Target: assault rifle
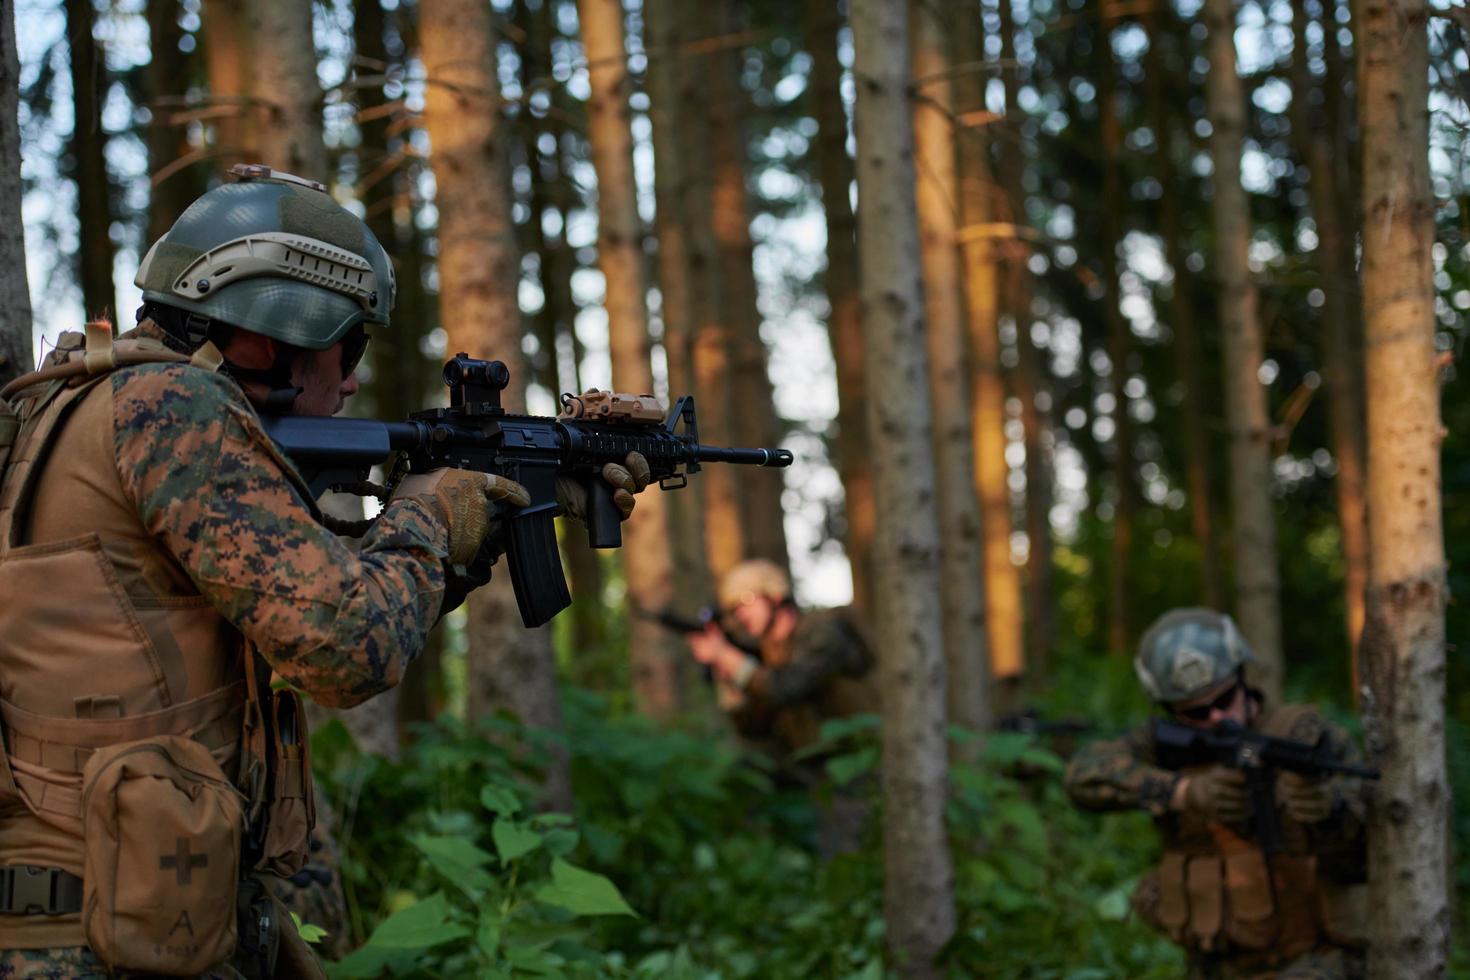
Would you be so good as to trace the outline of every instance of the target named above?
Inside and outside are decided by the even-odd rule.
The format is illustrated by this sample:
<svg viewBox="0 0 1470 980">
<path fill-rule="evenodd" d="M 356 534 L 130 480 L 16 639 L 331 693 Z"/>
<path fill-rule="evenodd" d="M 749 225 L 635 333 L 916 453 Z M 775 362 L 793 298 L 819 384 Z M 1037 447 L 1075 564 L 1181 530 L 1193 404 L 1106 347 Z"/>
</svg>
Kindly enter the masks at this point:
<svg viewBox="0 0 1470 980">
<path fill-rule="evenodd" d="M 727 627 L 719 610 L 712 606 L 700 606 L 693 615 L 683 614 L 671 608 L 656 610 L 635 608 L 634 612 L 641 618 L 652 620 L 669 630 L 680 634 L 701 633 L 711 624 L 718 626 L 728 643 L 749 655 L 759 657 L 760 647 L 747 638 L 737 634 Z"/>
<path fill-rule="evenodd" d="M 329 417 L 277 416 L 263 419 L 266 432 L 302 472 L 313 492 L 360 487 L 371 467 L 397 453 L 388 481 L 390 487 L 409 474 L 450 467 L 497 474 L 522 484 L 532 499 L 529 507 L 505 509 L 503 547 L 523 623 L 530 628 L 541 626 L 571 603 L 556 542 L 553 518 L 562 512 L 554 491 L 558 476 L 581 480 L 588 492 L 587 530 L 592 548 L 615 548 L 621 545 L 620 515 L 613 501 L 613 488 L 599 476 L 605 463 L 623 463 L 629 452 L 641 452 L 661 490 L 686 487 L 688 476 L 709 461 L 783 468 L 793 461 L 786 449 L 716 447 L 699 444 L 693 397 L 680 397 L 666 417 L 653 396 L 591 391 L 581 396 L 562 395 L 563 412 L 555 418 L 510 414 L 501 407 L 501 393 L 510 381 L 510 371 L 502 361 L 474 359 L 461 352 L 444 365 L 443 378 L 450 391 L 450 407 L 416 412 L 405 423 Z"/>
<path fill-rule="evenodd" d="M 1245 775 L 1253 812 L 1256 835 L 1262 849 L 1268 856 L 1281 851 L 1282 843 L 1274 796 L 1275 775 L 1279 769 L 1311 777 L 1339 774 L 1377 780 L 1380 772 L 1375 768 L 1342 762 L 1336 758 L 1325 733 L 1313 744 L 1268 735 L 1246 728 L 1235 721 L 1224 721 L 1211 730 L 1198 729 L 1165 719 L 1154 719 L 1153 728 L 1156 760 L 1161 767 L 1173 770 L 1215 763 L 1240 769 Z"/>
</svg>

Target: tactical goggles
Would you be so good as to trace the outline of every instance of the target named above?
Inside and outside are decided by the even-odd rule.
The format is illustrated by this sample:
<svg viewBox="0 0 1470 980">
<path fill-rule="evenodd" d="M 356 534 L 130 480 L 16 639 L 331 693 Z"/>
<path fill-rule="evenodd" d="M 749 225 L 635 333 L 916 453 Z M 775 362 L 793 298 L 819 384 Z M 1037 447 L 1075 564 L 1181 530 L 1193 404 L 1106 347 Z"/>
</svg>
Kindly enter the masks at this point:
<svg viewBox="0 0 1470 980">
<path fill-rule="evenodd" d="M 351 376 L 363 357 L 369 340 L 369 336 L 363 324 L 359 323 L 353 326 L 341 339 L 342 377 L 345 379 Z"/>
<path fill-rule="evenodd" d="M 1234 684 L 1210 701 L 1204 704 L 1183 708 L 1171 707 L 1171 713 L 1177 717 L 1193 721 L 1202 722 L 1208 721 L 1215 711 L 1225 712 L 1229 710 L 1242 686 L 1238 679 Z"/>
</svg>

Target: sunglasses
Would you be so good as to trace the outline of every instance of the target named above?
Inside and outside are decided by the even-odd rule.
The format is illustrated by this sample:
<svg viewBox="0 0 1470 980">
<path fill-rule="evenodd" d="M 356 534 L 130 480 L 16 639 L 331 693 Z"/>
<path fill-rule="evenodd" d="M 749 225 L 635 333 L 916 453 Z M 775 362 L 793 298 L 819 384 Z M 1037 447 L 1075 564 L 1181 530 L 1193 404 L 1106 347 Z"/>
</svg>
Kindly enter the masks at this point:
<svg viewBox="0 0 1470 980">
<path fill-rule="evenodd" d="M 348 333 L 341 339 L 342 375 L 344 379 L 350 376 L 356 368 L 364 355 L 368 343 L 369 337 L 364 326 L 359 324 L 350 329 Z"/>
<path fill-rule="evenodd" d="M 1172 713 L 1178 717 L 1194 721 L 1208 721 L 1214 711 L 1227 711 L 1233 703 L 1239 691 L 1241 684 L 1237 682 L 1208 703 L 1187 708 L 1171 708 Z"/>
</svg>

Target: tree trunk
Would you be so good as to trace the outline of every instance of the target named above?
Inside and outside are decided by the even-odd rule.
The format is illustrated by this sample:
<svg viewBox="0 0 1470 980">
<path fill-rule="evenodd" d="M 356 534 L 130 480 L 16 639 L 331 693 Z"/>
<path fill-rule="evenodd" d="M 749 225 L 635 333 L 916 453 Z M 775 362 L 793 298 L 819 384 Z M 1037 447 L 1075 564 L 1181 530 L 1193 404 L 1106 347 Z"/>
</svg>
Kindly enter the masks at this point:
<svg viewBox="0 0 1470 980">
<path fill-rule="evenodd" d="M 640 215 L 633 166 L 630 95 L 621 0 L 577 0 L 590 81 L 589 136 L 598 189 L 598 260 L 605 282 L 604 306 L 607 312 L 614 387 L 632 393 L 653 392 Z M 637 609 L 658 610 L 668 606 L 673 597 L 673 562 L 669 544 L 669 524 L 661 492 L 644 493 L 633 516 L 623 526 L 624 546 L 621 550 L 629 600 Z M 635 615 L 629 620 L 629 647 L 633 692 L 640 711 L 653 718 L 668 720 L 681 709 L 680 668 L 685 659 L 682 640 L 654 621 Z"/>
<path fill-rule="evenodd" d="M 938 492 L 928 431 L 933 417 L 929 401 L 919 237 L 913 190 L 915 183 L 906 6 L 901 0 L 853 0 L 854 76 L 859 80 L 856 109 L 857 169 L 862 215 L 859 229 L 868 411 L 878 520 L 874 545 L 875 607 L 883 707 L 882 787 L 884 804 L 885 906 L 888 945 L 901 977 L 938 977 L 937 954 L 954 932 L 953 872 L 943 816 L 947 791 L 947 758 L 944 731 L 944 674 L 938 576 L 939 528 L 931 502 Z"/>
<path fill-rule="evenodd" d="M 932 8 L 921 4 L 910 9 L 914 99 L 913 114 L 917 208 L 931 402 L 948 410 L 936 413 L 932 432 L 937 486 L 937 520 L 944 531 L 940 546 L 941 625 L 947 682 L 946 701 L 949 721 L 976 732 L 990 727 L 989 668 L 984 638 L 985 621 L 983 560 L 979 508 L 974 486 L 971 406 L 970 361 L 966 348 L 960 257 L 956 237 L 959 219 L 951 61 L 946 52 L 953 27 Z"/>
<path fill-rule="evenodd" d="M 220 113 L 214 123 L 215 136 L 213 149 L 218 167 L 222 172 L 237 162 L 260 162 L 260 111 L 253 99 L 253 49 L 247 0 L 211 0 L 202 7 L 203 31 L 210 98 Z"/>
<path fill-rule="evenodd" d="M 1357 50 L 1363 160 L 1363 284 L 1366 343 L 1368 482 L 1371 567 L 1363 651 L 1369 743 L 1382 772 L 1370 814 L 1369 881 L 1369 976 L 1376 978 L 1445 976 L 1450 938 L 1449 790 L 1445 757 L 1445 613 L 1447 590 L 1440 484 L 1441 425 L 1431 249 L 1435 238 L 1428 158 L 1427 5 L 1423 0 L 1361 0 Z"/>
<path fill-rule="evenodd" d="M 689 195 L 690 177 L 680 151 L 678 131 L 690 122 L 681 116 L 680 83 L 691 62 L 683 56 L 679 14 L 675 11 L 673 0 L 645 0 L 645 39 L 650 52 L 646 82 L 650 103 L 649 114 L 655 158 L 657 265 L 663 330 L 662 341 L 667 359 L 668 385 L 671 400 L 693 392 L 693 347 L 696 302 L 691 290 L 695 275 L 691 262 L 688 218 L 683 204 Z M 706 549 L 702 498 L 692 487 L 667 496 L 672 549 L 675 600 L 686 611 L 711 603 L 713 595 Z"/>
<path fill-rule="evenodd" d="M 33 368 L 31 306 L 27 283 L 22 211 L 22 192 L 20 170 L 20 138 L 18 121 L 19 69 L 16 41 L 16 14 L 14 0 L 0 0 L 0 386 Z"/>
<path fill-rule="evenodd" d="M 1314 86 L 1307 60 L 1306 13 L 1303 0 L 1294 3 L 1295 50 L 1292 61 L 1293 74 L 1292 125 L 1299 158 L 1307 165 L 1312 213 L 1318 238 L 1312 257 L 1323 299 L 1320 309 L 1320 346 L 1327 388 L 1331 441 L 1337 466 L 1336 491 L 1343 548 L 1346 625 L 1350 652 L 1350 685 L 1355 700 L 1359 691 L 1359 643 L 1364 620 L 1368 565 L 1365 488 L 1366 477 L 1361 365 L 1355 354 L 1359 326 L 1355 268 L 1341 263 L 1345 252 L 1351 249 L 1351 234 L 1341 212 L 1345 191 L 1338 186 L 1330 135 L 1318 110 L 1311 108 L 1309 94 Z"/>
<path fill-rule="evenodd" d="M 270 138 L 259 140 L 260 161 L 278 169 L 327 184 L 332 183 L 323 136 L 322 91 L 317 78 L 317 62 L 312 19 L 313 5 L 295 0 L 254 0 L 247 6 L 251 37 L 272 40 L 253 46 L 252 94 Z"/>
<path fill-rule="evenodd" d="M 1213 132 L 1214 187 L 1212 204 L 1217 250 L 1215 266 L 1220 283 L 1220 310 L 1226 381 L 1226 411 L 1230 442 L 1232 537 L 1235 546 L 1236 606 L 1242 631 L 1257 655 L 1256 681 L 1272 703 L 1279 703 L 1283 676 L 1275 511 L 1271 493 L 1272 480 L 1266 395 L 1258 375 L 1263 358 L 1263 339 L 1257 311 L 1257 294 L 1247 262 L 1251 231 L 1248 200 L 1240 180 L 1240 159 L 1243 145 L 1245 101 L 1236 66 L 1233 0 L 1205 0 L 1204 16 L 1208 31 L 1207 105 Z"/>
<path fill-rule="evenodd" d="M 1133 636 L 1129 619 L 1129 601 L 1134 592 L 1130 571 L 1135 520 L 1138 507 L 1135 448 L 1127 385 L 1132 341 L 1130 324 L 1122 312 L 1118 254 L 1125 231 L 1122 213 L 1125 191 L 1122 170 L 1122 130 L 1116 88 L 1118 69 L 1111 45 L 1111 21 L 1104 20 L 1099 26 L 1100 64 L 1098 102 L 1100 119 L 1103 178 L 1099 252 L 1105 296 L 1103 300 L 1112 393 L 1114 397 L 1111 471 L 1114 490 L 1109 587 L 1108 639 L 1112 654 L 1131 655 Z"/>
<path fill-rule="evenodd" d="M 690 50 L 712 33 L 705 10 L 694 3 L 674 4 L 679 26 L 680 47 L 678 154 L 688 181 L 682 203 L 690 262 L 691 318 L 694 333 L 691 356 L 696 403 L 700 408 L 700 437 L 708 443 L 731 445 L 735 437 L 732 362 L 731 290 L 723 278 L 714 227 L 712 128 L 709 90 L 704 83 L 716 64 L 709 54 Z M 715 580 L 748 556 L 748 531 L 731 467 L 711 467 L 698 474 L 705 519 L 705 539 L 710 571 Z"/>
<path fill-rule="evenodd" d="M 960 203 L 964 226 L 959 233 L 966 269 L 965 292 L 970 340 L 975 372 L 975 392 L 972 405 L 972 436 L 974 440 L 975 485 L 980 501 L 983 534 L 987 637 L 992 673 L 1001 696 L 1014 689 L 1024 670 L 1024 620 L 1019 573 L 1011 560 L 1011 505 L 1005 449 L 1006 390 L 1002 370 L 1000 335 L 1000 274 L 994 224 L 1002 196 L 992 176 L 987 135 L 982 125 L 970 124 L 962 131 L 960 146 Z M 973 120 L 985 110 L 983 77 L 973 71 L 956 76 L 956 101 L 960 120 Z M 958 17 L 954 25 L 957 51 L 972 60 L 981 49 L 978 17 Z"/>
<path fill-rule="evenodd" d="M 715 238 L 718 272 L 725 289 L 733 431 L 737 444 L 745 446 L 776 446 L 781 440 L 781 426 L 775 412 L 772 386 L 768 375 L 765 344 L 761 340 L 747 189 L 748 156 L 745 118 L 747 96 L 738 79 L 743 56 L 739 47 L 726 47 L 706 55 L 702 77 L 708 126 L 712 226 Z M 741 475 L 737 500 L 742 514 L 747 557 L 765 558 L 785 567 L 789 565 L 781 499 L 784 483 L 781 470 L 760 468 Z M 737 4 L 725 3 L 715 8 L 723 14 L 705 17 L 727 34 L 738 30 L 734 16 Z"/>
<path fill-rule="evenodd" d="M 68 153 L 74 164 L 70 175 L 77 184 L 79 229 L 78 270 L 86 319 L 104 318 L 116 323 L 116 303 L 113 279 L 114 246 L 109 231 L 112 221 L 105 153 L 107 137 L 102 128 L 101 109 L 108 85 L 105 58 L 93 36 L 95 15 L 92 0 L 65 0 L 73 93 L 74 125 Z"/>
<path fill-rule="evenodd" d="M 841 93 L 842 67 L 838 55 L 838 35 L 843 18 L 837 0 L 805 0 L 805 39 L 812 58 L 810 108 L 819 126 L 813 145 L 826 222 L 828 329 L 837 375 L 838 407 L 836 453 L 844 494 L 845 526 L 844 543 L 852 574 L 854 603 L 862 613 L 872 613 L 871 556 L 875 514 L 864 405 L 864 371 L 855 219 L 850 196 L 855 173 L 847 148 L 848 120 Z"/>
<path fill-rule="evenodd" d="M 179 43 L 184 33 L 179 21 L 181 6 L 178 0 L 149 0 L 147 8 L 151 56 L 143 74 L 145 97 L 150 105 L 151 119 L 146 136 L 151 184 L 148 218 L 147 242 L 151 244 L 163 235 L 187 206 L 205 190 L 205 168 L 197 163 L 174 170 L 160 179 L 158 175 L 194 151 L 189 141 L 186 128 L 173 122 L 174 104 L 182 100 L 189 90 L 195 58 L 179 50 Z"/>
<path fill-rule="evenodd" d="M 506 404 L 514 411 L 524 404 L 525 365 L 521 356 L 521 316 L 516 297 L 520 266 L 510 212 L 511 193 L 503 155 L 505 141 L 489 8 L 476 0 L 443 0 L 420 8 L 420 39 L 427 80 L 425 122 L 430 137 L 439 211 L 440 319 L 448 333 L 448 350 L 502 358 L 511 368 L 511 385 L 504 393 Z M 525 630 L 521 625 L 508 575 L 501 571 L 489 585 L 470 596 L 468 702 L 470 718 L 483 717 L 498 709 L 508 709 L 529 726 L 556 731 L 562 726 L 549 629 Z M 556 807 L 570 806 L 570 779 L 564 749 L 550 759 L 545 792 Z"/>
<path fill-rule="evenodd" d="M 1004 307 L 1016 324 L 1018 362 L 1013 378 L 1015 394 L 1021 402 L 1025 455 L 1025 519 L 1028 544 L 1027 572 L 1025 585 L 1027 678 L 1033 685 L 1046 683 L 1055 628 L 1052 601 L 1052 542 L 1050 520 L 1053 478 L 1051 397 L 1045 360 L 1032 338 L 1030 273 L 1026 263 L 1030 251 L 1016 237 L 1006 251 L 1003 267 Z M 1016 93 L 1021 81 L 1018 68 L 1001 72 L 1004 93 L 1002 126 L 1013 137 L 1003 142 L 1000 164 L 1001 183 L 1009 210 L 1006 220 L 1018 229 L 1027 225 L 1023 179 L 1025 151 L 1018 118 Z M 998 3 L 1002 64 L 1015 61 L 1015 28 L 1011 3 Z"/>
</svg>

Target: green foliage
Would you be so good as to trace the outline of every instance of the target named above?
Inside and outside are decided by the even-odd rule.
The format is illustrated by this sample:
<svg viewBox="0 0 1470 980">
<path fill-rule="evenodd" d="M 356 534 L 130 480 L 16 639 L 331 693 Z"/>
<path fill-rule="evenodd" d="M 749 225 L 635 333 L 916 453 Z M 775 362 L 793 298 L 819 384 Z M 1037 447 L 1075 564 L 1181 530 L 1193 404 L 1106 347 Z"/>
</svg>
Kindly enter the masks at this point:
<svg viewBox="0 0 1470 980">
<path fill-rule="evenodd" d="M 448 721 L 423 729 L 401 764 L 358 755 L 337 725 L 322 731 L 316 744 L 324 789 L 343 811 L 345 872 L 362 947 L 330 969 L 333 977 L 491 976 L 801 978 L 884 978 L 881 828 L 876 804 L 879 725 L 872 716 L 829 723 L 803 765 L 824 767 L 841 789 L 812 794 L 762 760 L 743 756 L 722 740 L 656 729 L 640 718 L 614 715 L 603 698 L 574 688 L 566 693 L 565 711 L 577 802 L 575 815 L 535 812 L 536 738 L 498 719 L 478 732 Z M 1128 890 L 1151 858 L 1152 836 L 1143 818 L 1101 820 L 1075 812 L 1060 792 L 1061 758 L 1028 735 L 995 735 L 984 741 L 974 764 L 955 765 L 949 812 L 961 929 L 945 955 L 953 976 L 1172 976 L 1181 969 L 1173 947 L 1126 919 Z M 860 850 L 826 861 L 819 855 L 825 807 L 859 805 L 867 799 L 871 815 Z M 974 747 L 975 736 L 955 731 L 956 746 Z"/>
</svg>

